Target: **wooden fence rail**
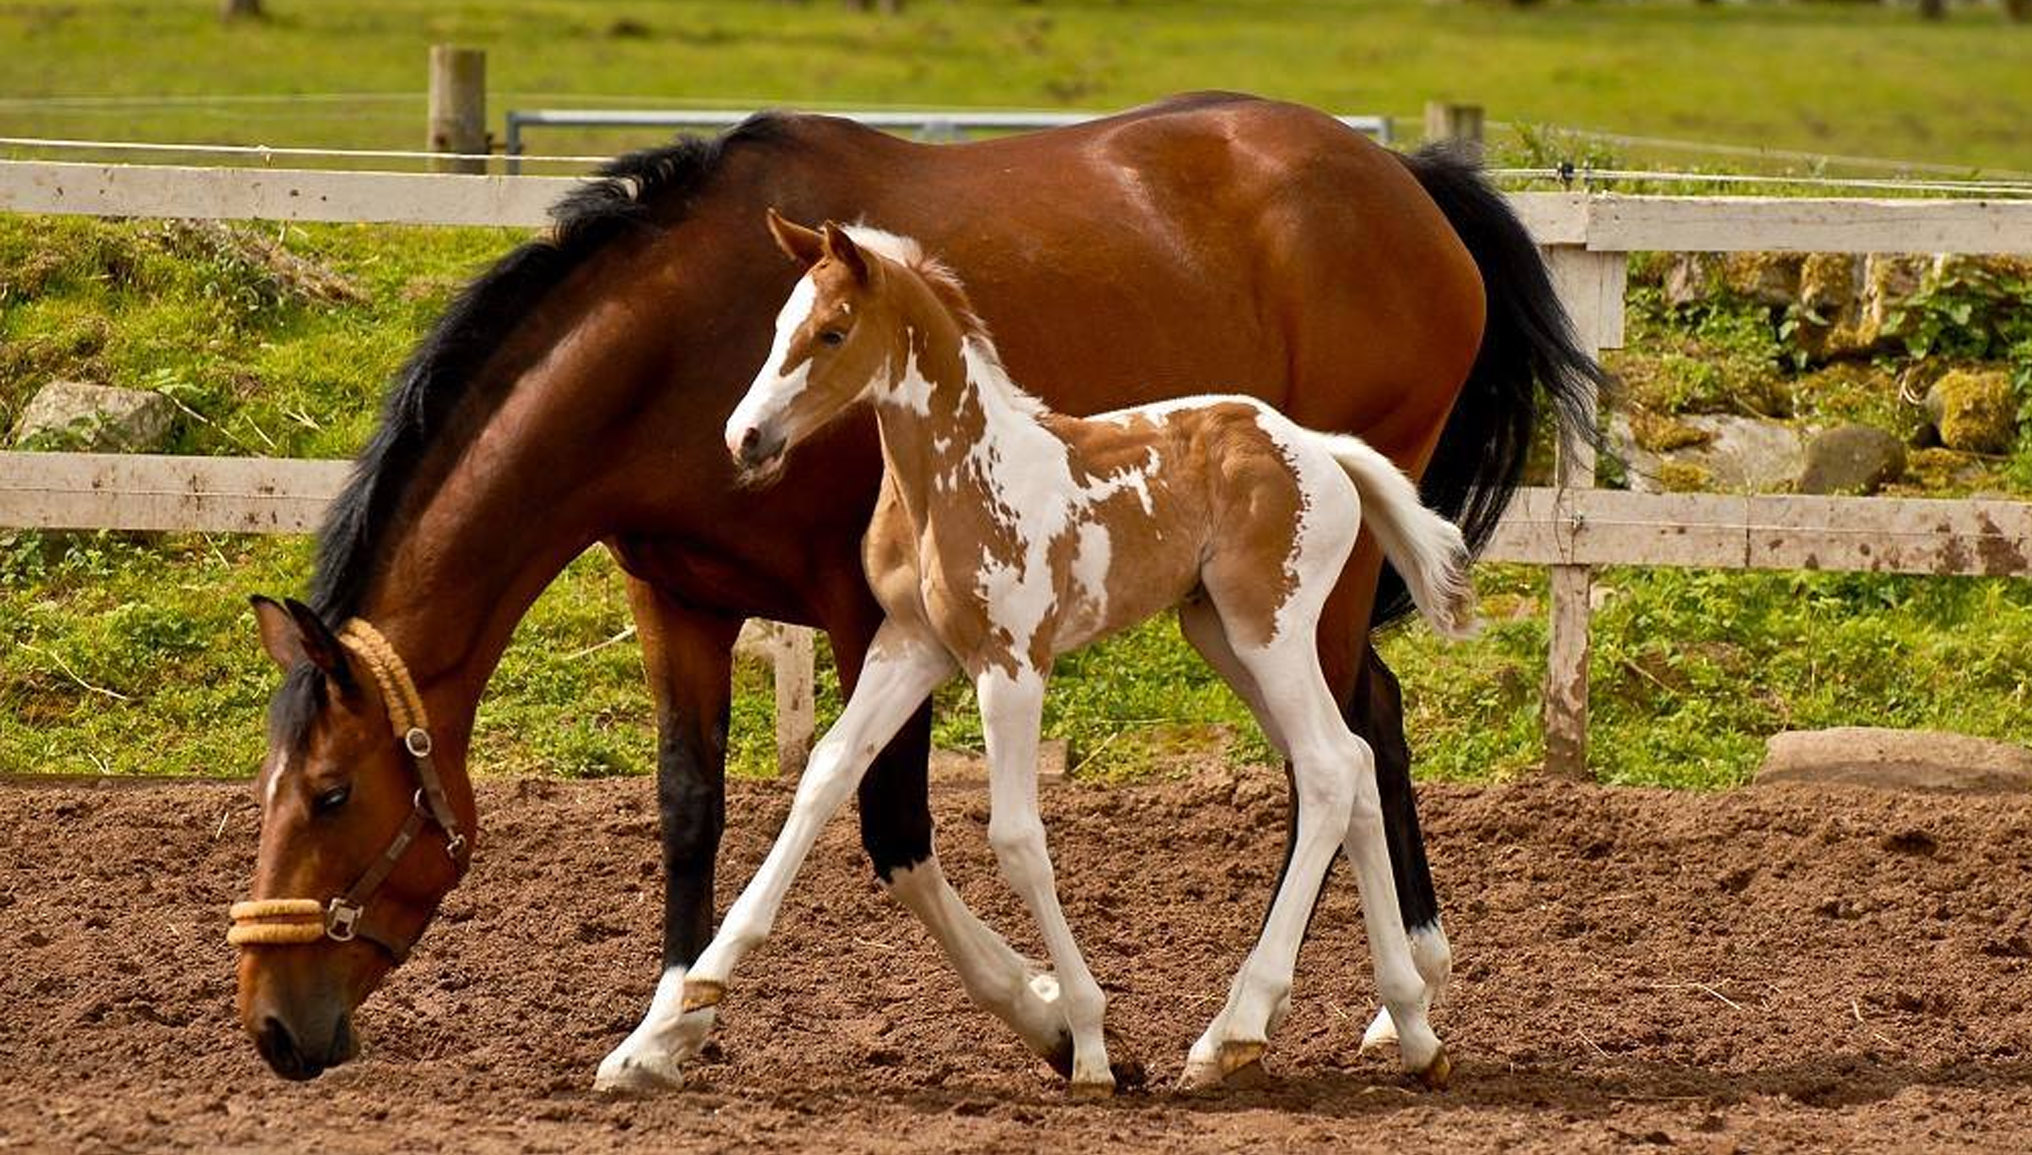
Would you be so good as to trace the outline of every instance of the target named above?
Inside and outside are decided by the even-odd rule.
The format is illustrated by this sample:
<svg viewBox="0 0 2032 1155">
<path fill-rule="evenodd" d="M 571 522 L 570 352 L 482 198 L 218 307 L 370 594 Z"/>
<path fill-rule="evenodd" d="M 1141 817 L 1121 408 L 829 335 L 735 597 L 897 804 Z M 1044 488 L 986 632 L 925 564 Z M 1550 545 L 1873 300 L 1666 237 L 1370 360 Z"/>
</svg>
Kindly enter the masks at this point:
<svg viewBox="0 0 2032 1155">
<path fill-rule="evenodd" d="M 1577 774 L 1585 769 L 1589 596 L 1593 567 L 1607 565 L 1801 569 L 2032 577 L 2032 504 L 2009 501 L 1642 494 L 1595 490 L 1593 456 L 1583 451 L 1560 460 L 1557 488 L 1526 489 L 1513 502 L 1486 557 L 1551 567 L 1551 635 L 1546 701 L 1548 767 Z M 1556 284 L 1584 343 L 1597 352 L 1622 345 L 1626 253 L 1634 251 L 1748 251 L 2032 253 L 2032 202 L 1642 197 L 1527 192 L 1510 200 L 1545 252 Z M 536 227 L 547 223 L 546 208 L 578 178 L 430 175 L 0 161 L 0 211 L 125 216 Z M 307 532 L 345 479 L 346 462 L 0 452 L 0 526 L 254 532 Z M 789 766 L 810 746 L 811 650 L 809 634 L 783 630 L 776 661 L 780 704 L 802 715 L 779 718 L 779 745 Z"/>
</svg>

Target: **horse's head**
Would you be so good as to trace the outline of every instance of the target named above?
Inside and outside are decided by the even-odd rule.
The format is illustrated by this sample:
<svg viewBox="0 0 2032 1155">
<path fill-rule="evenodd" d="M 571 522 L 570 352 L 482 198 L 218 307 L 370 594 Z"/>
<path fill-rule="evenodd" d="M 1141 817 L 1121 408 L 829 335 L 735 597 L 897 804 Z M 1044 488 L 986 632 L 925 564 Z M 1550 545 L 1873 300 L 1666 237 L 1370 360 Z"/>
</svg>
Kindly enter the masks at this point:
<svg viewBox="0 0 2032 1155">
<path fill-rule="evenodd" d="M 773 475 L 788 449 L 858 400 L 880 374 L 902 369 L 897 343 L 903 331 L 888 285 L 896 269 L 879 254 L 865 250 L 845 229 L 829 221 L 818 231 L 786 220 L 771 209 L 768 225 L 780 248 L 807 269 L 777 317 L 773 347 L 758 376 L 726 424 L 726 447 L 744 472 L 759 477 Z"/>
<path fill-rule="evenodd" d="M 263 811 L 252 901 L 234 905 L 230 941 L 239 947 L 238 1008 L 242 1025 L 272 1068 L 288 1078 L 309 1079 L 356 1053 L 351 1012 L 405 956 L 465 867 L 473 819 L 470 792 L 461 788 L 455 806 L 438 777 L 421 700 L 401 660 L 373 628 L 357 618 L 336 632 L 306 605 L 253 599 L 263 644 L 286 678 L 270 704 L 267 753 L 256 786 Z"/>
</svg>

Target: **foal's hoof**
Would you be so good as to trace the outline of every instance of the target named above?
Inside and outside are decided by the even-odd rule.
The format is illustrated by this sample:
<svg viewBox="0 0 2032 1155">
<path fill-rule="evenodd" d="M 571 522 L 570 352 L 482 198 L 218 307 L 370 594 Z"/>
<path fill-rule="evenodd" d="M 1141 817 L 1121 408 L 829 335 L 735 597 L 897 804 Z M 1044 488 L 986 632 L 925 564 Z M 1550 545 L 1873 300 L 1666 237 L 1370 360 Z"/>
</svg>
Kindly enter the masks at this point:
<svg viewBox="0 0 2032 1155">
<path fill-rule="evenodd" d="M 598 1068 L 593 1089 L 600 1094 L 618 1097 L 654 1096 L 682 1089 L 686 1080 L 681 1064 L 659 1056 L 611 1057 Z"/>
<path fill-rule="evenodd" d="M 1430 1064 L 1422 1071 L 1417 1073 L 1418 1080 L 1428 1090 L 1438 1091 L 1446 1089 L 1449 1084 L 1453 1067 L 1446 1050 L 1443 1045 L 1438 1051 Z"/>
<path fill-rule="evenodd" d="M 1188 1064 L 1179 1081 L 1179 1089 L 1186 1091 L 1204 1091 L 1219 1087 L 1246 1088 L 1264 1085 L 1271 1079 L 1261 1060 L 1268 1046 L 1265 1041 L 1237 1041 L 1223 1042 L 1217 1056 L 1210 1062 Z"/>
<path fill-rule="evenodd" d="M 1074 1081 L 1069 1084 L 1068 1094 L 1071 1099 L 1078 1101 L 1093 1101 L 1110 1099 L 1115 1095 L 1116 1085 L 1115 1080 L 1111 1077 L 1105 1080 Z"/>
<path fill-rule="evenodd" d="M 1104 1028 L 1104 1039 L 1110 1055 L 1110 1071 L 1117 1089 L 1140 1089 L 1148 1083 L 1148 1072 L 1143 1062 L 1135 1057 L 1119 1058 L 1123 1051 L 1113 1030 Z M 1070 1081 L 1073 1070 L 1073 1044 L 1069 1033 L 1061 1035 L 1058 1043 L 1051 1053 L 1040 1056 L 1055 1073 Z"/>
<path fill-rule="evenodd" d="M 718 981 L 703 979 L 686 979 L 683 991 L 682 1012 L 688 1014 L 703 1009 L 717 1006 L 725 996 L 725 985 Z"/>
</svg>

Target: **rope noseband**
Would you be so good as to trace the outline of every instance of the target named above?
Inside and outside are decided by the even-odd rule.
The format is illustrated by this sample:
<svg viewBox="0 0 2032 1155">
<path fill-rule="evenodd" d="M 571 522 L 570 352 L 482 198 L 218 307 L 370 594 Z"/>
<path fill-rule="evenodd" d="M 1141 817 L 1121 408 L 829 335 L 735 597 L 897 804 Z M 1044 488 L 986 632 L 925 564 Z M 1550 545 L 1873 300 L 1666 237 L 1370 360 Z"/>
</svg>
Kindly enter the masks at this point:
<svg viewBox="0 0 2032 1155">
<path fill-rule="evenodd" d="M 390 643 L 367 621 L 355 617 L 340 630 L 339 641 L 367 668 L 380 692 L 395 737 L 420 783 L 409 815 L 377 861 L 343 894 L 323 903 L 311 898 L 258 899 L 234 904 L 229 911 L 233 924 L 226 939 L 236 947 L 314 943 L 326 937 L 341 943 L 360 938 L 384 948 L 398 964 L 407 957 L 416 936 L 397 933 L 367 919 L 367 903 L 393 871 L 428 822 L 434 822 L 446 836 L 445 850 L 460 878 L 469 864 L 469 843 L 448 800 L 434 762 L 426 710 L 408 670 Z"/>
</svg>

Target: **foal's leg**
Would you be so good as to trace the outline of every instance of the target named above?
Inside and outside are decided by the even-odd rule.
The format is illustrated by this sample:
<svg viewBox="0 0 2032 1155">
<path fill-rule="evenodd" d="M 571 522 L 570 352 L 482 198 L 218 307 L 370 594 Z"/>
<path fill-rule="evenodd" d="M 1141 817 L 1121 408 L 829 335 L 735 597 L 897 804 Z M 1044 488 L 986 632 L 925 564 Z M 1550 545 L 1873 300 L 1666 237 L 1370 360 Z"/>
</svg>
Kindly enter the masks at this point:
<svg viewBox="0 0 2032 1155">
<path fill-rule="evenodd" d="M 1359 796 L 1357 773 L 1368 773 L 1368 747 L 1346 731 L 1334 709 L 1310 637 L 1286 637 L 1261 648 L 1228 650 L 1247 675 L 1236 691 L 1262 705 L 1265 730 L 1282 735 L 1290 755 L 1297 803 L 1291 855 L 1257 942 L 1234 979 L 1226 1004 L 1191 1050 L 1181 1083 L 1188 1087 L 1210 1087 L 1261 1058 L 1271 1030 L 1286 1010 L 1297 957 L 1317 895 Z M 1279 698 L 1272 703 L 1253 687 L 1281 686 Z"/>
<path fill-rule="evenodd" d="M 927 701 L 876 758 L 857 789 L 863 845 L 881 885 L 923 924 L 957 973 L 963 989 L 975 1004 L 1013 1027 L 1025 1045 L 1064 1074 L 1071 1073 L 1072 1048 L 1053 978 L 1041 974 L 995 930 L 981 922 L 947 881 L 935 850 L 928 801 L 928 767 L 931 719 Z M 879 624 L 879 620 L 861 631 L 835 626 L 831 631 L 834 655 L 850 697 L 867 649 L 865 641 Z"/>
<path fill-rule="evenodd" d="M 1085 963 L 1062 912 L 1038 807 L 1036 758 L 1044 697 L 1044 677 L 1028 669 L 1014 677 L 991 669 L 976 678 L 990 766 L 991 804 L 989 839 L 1005 877 L 1035 918 L 1047 947 L 1060 988 L 1059 997 L 1072 1038 L 1071 1093 L 1076 1097 L 1104 1097 L 1113 1093 L 1115 1085 L 1103 1037 L 1104 994 Z"/>
<path fill-rule="evenodd" d="M 652 1002 L 640 1025 L 599 1064 L 594 1086 L 601 1091 L 646 1092 L 682 1086 L 682 1064 L 699 1051 L 714 1021 L 711 1009 L 684 1016 L 680 1009 L 686 968 L 711 938 L 715 860 L 724 822 L 724 774 L 732 650 L 740 619 L 689 611 L 642 579 L 630 578 L 627 591 L 641 640 L 643 663 L 656 708 L 658 745 L 656 789 L 660 819 L 665 892 L 662 970 Z"/>
<path fill-rule="evenodd" d="M 877 633 L 852 694 L 840 718 L 815 747 L 798 788 L 791 813 L 763 865 L 728 912 L 717 935 L 689 971 L 684 984 L 683 1005 L 687 1012 L 719 1003 L 732 970 L 743 955 L 766 938 L 792 880 L 822 828 L 846 800 L 875 755 L 954 667 L 948 653 L 936 642 L 885 624 Z"/>
</svg>

